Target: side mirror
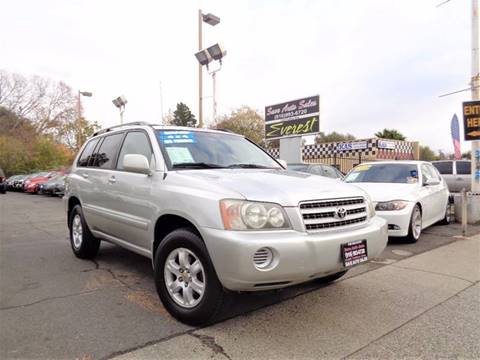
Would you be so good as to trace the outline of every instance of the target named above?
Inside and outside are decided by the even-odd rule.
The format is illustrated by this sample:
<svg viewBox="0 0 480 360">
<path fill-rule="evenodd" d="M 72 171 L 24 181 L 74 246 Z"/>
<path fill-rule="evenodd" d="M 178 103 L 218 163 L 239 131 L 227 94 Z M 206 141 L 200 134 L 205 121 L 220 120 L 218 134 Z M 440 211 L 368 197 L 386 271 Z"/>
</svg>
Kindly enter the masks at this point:
<svg viewBox="0 0 480 360">
<path fill-rule="evenodd" d="M 123 159 L 123 166 L 126 171 L 136 172 L 137 173 L 150 174 L 150 167 L 147 159 L 144 155 L 138 154 L 126 154 Z"/>
<path fill-rule="evenodd" d="M 287 163 L 286 161 L 281 159 L 277 159 L 276 161 L 283 167 L 286 169 L 287 169 Z"/>
<path fill-rule="evenodd" d="M 424 182 L 424 186 L 431 186 L 438 185 L 440 184 L 440 180 L 436 179 L 432 179 L 434 178 L 430 179 L 429 179 Z"/>
</svg>

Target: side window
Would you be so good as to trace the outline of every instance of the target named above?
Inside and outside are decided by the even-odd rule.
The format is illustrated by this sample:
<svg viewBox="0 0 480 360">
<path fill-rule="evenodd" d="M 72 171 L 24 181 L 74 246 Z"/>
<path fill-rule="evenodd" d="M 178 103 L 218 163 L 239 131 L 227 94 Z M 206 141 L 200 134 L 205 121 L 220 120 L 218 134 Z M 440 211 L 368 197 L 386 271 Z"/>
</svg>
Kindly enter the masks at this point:
<svg viewBox="0 0 480 360">
<path fill-rule="evenodd" d="M 93 151 L 98 141 L 98 137 L 97 139 L 93 139 L 88 142 L 81 154 L 77 162 L 77 166 L 84 167 L 88 166 L 89 161 L 91 157 Z"/>
<path fill-rule="evenodd" d="M 440 174 L 449 175 L 453 174 L 453 162 L 451 161 L 442 161 L 440 162 L 435 162 L 431 163 L 436 167 Z"/>
<path fill-rule="evenodd" d="M 309 172 L 313 174 L 324 176 L 324 174 L 320 165 L 311 165 L 310 170 Z"/>
<path fill-rule="evenodd" d="M 423 184 L 424 182 L 433 178 L 433 174 L 432 174 L 430 169 L 424 164 L 421 165 L 422 173 L 422 180 Z"/>
<path fill-rule="evenodd" d="M 438 172 L 434 166 L 430 164 L 428 164 L 427 167 L 431 174 L 433 178 L 437 180 L 441 180 Z"/>
<path fill-rule="evenodd" d="M 119 133 L 111 135 L 105 137 L 103 142 L 100 146 L 98 150 L 95 155 L 94 160 L 93 166 L 104 168 L 111 168 L 114 163 L 116 154 L 117 154 L 119 146 L 124 134 L 122 133 Z"/>
<path fill-rule="evenodd" d="M 470 175 L 471 173 L 471 162 L 469 161 L 457 161 L 456 164 L 456 171 L 457 175 Z"/>
<path fill-rule="evenodd" d="M 124 169 L 123 162 L 125 154 L 140 154 L 145 156 L 150 163 L 152 156 L 152 150 L 147 136 L 144 132 L 138 131 L 128 132 L 124 141 L 118 158 L 117 169 Z"/>
</svg>

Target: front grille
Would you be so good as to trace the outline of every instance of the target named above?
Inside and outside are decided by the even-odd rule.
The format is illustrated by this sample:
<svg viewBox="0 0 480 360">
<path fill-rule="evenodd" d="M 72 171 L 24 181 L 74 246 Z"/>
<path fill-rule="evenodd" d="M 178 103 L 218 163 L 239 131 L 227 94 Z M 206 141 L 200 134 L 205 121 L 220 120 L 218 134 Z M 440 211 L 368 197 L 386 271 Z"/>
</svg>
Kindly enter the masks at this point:
<svg viewBox="0 0 480 360">
<path fill-rule="evenodd" d="M 318 201 L 305 202 L 300 204 L 300 210 L 305 226 L 308 231 L 311 231 L 341 227 L 354 224 L 358 224 L 367 221 L 367 211 L 365 199 L 361 197 L 357 198 L 335 199 L 330 199 L 322 201 Z"/>
</svg>

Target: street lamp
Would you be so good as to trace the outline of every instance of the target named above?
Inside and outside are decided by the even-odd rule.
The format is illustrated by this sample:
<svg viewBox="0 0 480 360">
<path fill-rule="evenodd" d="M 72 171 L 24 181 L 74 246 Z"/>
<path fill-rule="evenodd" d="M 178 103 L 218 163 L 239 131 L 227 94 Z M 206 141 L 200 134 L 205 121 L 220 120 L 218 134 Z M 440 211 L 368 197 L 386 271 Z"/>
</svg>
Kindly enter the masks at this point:
<svg viewBox="0 0 480 360">
<path fill-rule="evenodd" d="M 80 121 L 82 117 L 81 111 L 82 113 L 81 98 L 82 96 L 87 97 L 92 97 L 92 92 L 84 91 L 80 91 L 79 89 L 78 94 L 78 103 L 77 101 L 78 109 L 78 124 L 80 127 Z M 77 131 L 76 140 L 76 146 L 79 148 L 81 144 L 80 143 L 80 133 L 81 132 Z"/>
<path fill-rule="evenodd" d="M 217 108 L 216 95 L 216 73 L 221 69 L 222 65 L 222 58 L 226 55 L 226 51 L 223 46 L 218 43 L 208 48 L 203 50 L 202 50 L 195 54 L 200 66 L 201 67 L 205 65 L 209 71 L 209 64 L 214 60 L 218 61 L 219 65 L 216 69 L 207 72 L 212 75 L 213 85 L 213 95 L 212 93 L 213 101 L 213 121 L 216 121 Z M 203 120 L 201 125 L 203 127 Z"/>
<path fill-rule="evenodd" d="M 202 26 L 204 22 L 212 26 L 216 25 L 220 22 L 220 18 L 210 13 L 206 14 L 203 14 L 201 8 L 198 11 L 198 51 L 201 52 L 203 48 L 202 41 Z M 203 82 L 202 63 L 199 61 L 198 69 L 199 73 L 199 127 L 203 127 Z"/>
<path fill-rule="evenodd" d="M 125 96 L 123 95 L 112 100 L 113 104 L 120 110 L 120 124 L 123 124 L 123 114 L 125 110 L 125 105 L 127 104 L 127 100 Z"/>
</svg>

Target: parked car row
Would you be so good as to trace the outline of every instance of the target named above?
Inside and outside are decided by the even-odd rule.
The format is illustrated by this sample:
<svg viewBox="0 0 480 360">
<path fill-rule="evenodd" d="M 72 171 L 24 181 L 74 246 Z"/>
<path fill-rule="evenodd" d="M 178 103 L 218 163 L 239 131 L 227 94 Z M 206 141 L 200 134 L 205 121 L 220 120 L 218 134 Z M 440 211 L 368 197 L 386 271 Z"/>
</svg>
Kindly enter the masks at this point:
<svg viewBox="0 0 480 360">
<path fill-rule="evenodd" d="M 62 171 L 52 171 L 48 172 L 39 172 L 30 174 L 18 175 L 14 175 L 5 180 L 5 190 L 12 191 L 20 191 L 35 194 L 41 194 L 63 196 L 65 189 L 65 180 L 66 174 Z"/>
</svg>

